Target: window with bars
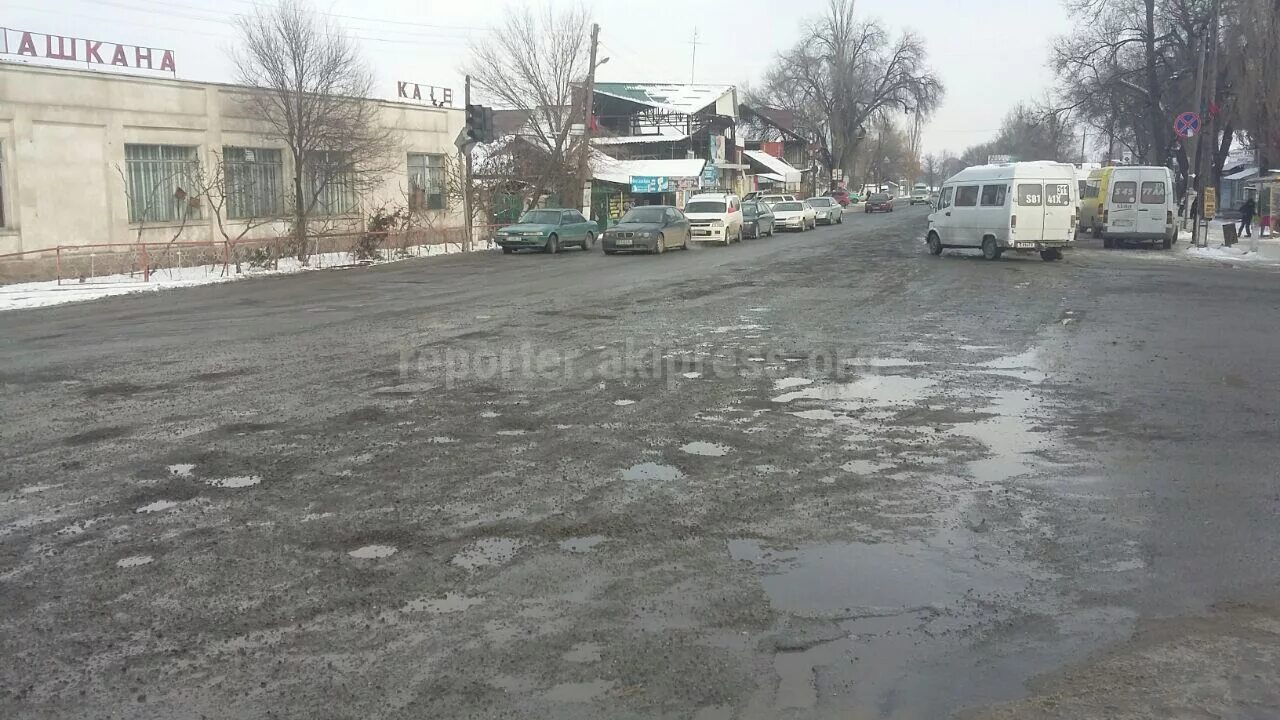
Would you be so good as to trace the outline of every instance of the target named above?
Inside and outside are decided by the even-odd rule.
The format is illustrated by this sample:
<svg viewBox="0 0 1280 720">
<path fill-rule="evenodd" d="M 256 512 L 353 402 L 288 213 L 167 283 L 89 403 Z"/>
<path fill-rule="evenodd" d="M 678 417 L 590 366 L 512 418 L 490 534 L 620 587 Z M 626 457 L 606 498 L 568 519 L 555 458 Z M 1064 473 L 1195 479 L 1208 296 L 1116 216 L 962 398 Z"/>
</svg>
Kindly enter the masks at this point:
<svg viewBox="0 0 1280 720">
<path fill-rule="evenodd" d="M 227 217 L 231 219 L 267 218 L 281 216 L 283 206 L 284 189 L 282 152 L 277 149 L 233 147 L 223 147 Z"/>
<path fill-rule="evenodd" d="M 125 144 L 127 194 L 130 222 L 176 222 L 201 218 L 196 179 L 199 167 L 196 146 Z"/>
<path fill-rule="evenodd" d="M 430 210 L 446 210 L 445 191 L 445 156 L 428 154 L 410 153 L 408 157 L 409 203 L 410 209 L 415 211 Z"/>
<path fill-rule="evenodd" d="M 346 153 L 338 151 L 315 151 L 308 154 L 306 177 L 310 193 L 311 215 L 338 215 L 355 213 L 358 209 L 355 187 L 355 174 Z"/>
</svg>

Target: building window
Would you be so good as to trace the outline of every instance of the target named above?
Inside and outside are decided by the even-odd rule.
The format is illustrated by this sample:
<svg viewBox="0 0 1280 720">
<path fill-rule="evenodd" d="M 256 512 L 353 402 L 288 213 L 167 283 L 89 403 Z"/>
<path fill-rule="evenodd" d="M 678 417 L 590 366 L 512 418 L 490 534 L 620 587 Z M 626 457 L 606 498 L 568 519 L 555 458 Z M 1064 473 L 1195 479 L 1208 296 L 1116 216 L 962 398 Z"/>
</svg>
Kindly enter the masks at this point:
<svg viewBox="0 0 1280 720">
<path fill-rule="evenodd" d="M 282 152 L 278 149 L 223 147 L 223 153 L 227 216 L 231 219 L 265 218 L 278 217 L 282 214 L 283 186 L 283 171 Z"/>
<path fill-rule="evenodd" d="M 130 222 L 179 222 L 200 217 L 199 193 L 196 182 L 199 166 L 196 147 L 186 146 L 125 144 L 127 194 Z"/>
<path fill-rule="evenodd" d="M 446 208 L 445 193 L 445 156 L 413 153 L 408 156 L 409 204 L 410 209 L 415 211 L 430 210 L 442 210 Z"/>
<path fill-rule="evenodd" d="M 338 215 L 354 213 L 358 208 L 355 187 L 355 173 L 347 154 L 339 151 L 316 151 L 308 154 L 306 175 L 307 179 L 306 186 L 310 193 L 309 200 L 312 215 Z"/>
<path fill-rule="evenodd" d="M 1007 185 L 984 185 L 982 189 L 981 200 L 981 206 L 988 207 L 1004 207 L 1007 190 Z"/>
<path fill-rule="evenodd" d="M 957 188 L 955 198 L 955 203 L 957 207 L 972 207 L 977 205 L 979 190 L 979 186 L 961 186 Z"/>
</svg>

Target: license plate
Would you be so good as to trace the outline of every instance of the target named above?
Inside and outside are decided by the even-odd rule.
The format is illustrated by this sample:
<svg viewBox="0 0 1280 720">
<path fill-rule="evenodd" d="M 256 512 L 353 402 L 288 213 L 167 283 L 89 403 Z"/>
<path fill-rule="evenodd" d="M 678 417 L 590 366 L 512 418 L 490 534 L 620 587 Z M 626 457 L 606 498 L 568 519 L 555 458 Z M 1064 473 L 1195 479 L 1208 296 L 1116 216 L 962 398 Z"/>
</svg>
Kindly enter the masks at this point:
<svg viewBox="0 0 1280 720">
<path fill-rule="evenodd" d="M 1131 227 L 1133 224 L 1133 222 L 1129 220 L 1117 220 L 1111 223 L 1117 227 Z"/>
<path fill-rule="evenodd" d="M 1018 242 L 1014 244 L 1016 248 L 1033 248 L 1037 245 L 1032 242 Z"/>
<path fill-rule="evenodd" d="M 712 232 L 708 230 L 698 230 L 693 233 L 698 236 L 711 236 Z"/>
<path fill-rule="evenodd" d="M 621 246 L 633 246 L 633 240 L 629 238 L 618 238 L 616 241 L 616 245 Z"/>
</svg>

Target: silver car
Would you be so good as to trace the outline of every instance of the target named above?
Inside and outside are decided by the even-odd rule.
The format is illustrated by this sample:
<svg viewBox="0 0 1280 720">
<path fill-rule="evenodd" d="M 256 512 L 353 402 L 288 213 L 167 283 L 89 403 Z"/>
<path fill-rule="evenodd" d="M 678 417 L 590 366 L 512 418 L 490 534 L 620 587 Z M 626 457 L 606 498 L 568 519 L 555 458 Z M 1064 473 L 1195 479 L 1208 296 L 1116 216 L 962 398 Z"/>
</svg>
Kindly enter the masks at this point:
<svg viewBox="0 0 1280 720">
<path fill-rule="evenodd" d="M 818 224 L 842 224 L 843 220 L 843 209 L 839 202 L 832 198 L 828 197 L 815 197 L 808 200 L 808 204 L 813 207 L 815 214 L 815 222 Z"/>
</svg>

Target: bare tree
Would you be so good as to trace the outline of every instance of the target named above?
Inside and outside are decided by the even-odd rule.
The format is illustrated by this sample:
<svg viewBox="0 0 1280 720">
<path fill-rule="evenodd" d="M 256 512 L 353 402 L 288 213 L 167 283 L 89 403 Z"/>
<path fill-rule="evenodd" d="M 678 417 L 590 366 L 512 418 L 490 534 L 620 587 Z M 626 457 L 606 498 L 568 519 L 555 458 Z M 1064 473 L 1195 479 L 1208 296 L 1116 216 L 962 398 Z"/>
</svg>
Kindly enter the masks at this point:
<svg viewBox="0 0 1280 720">
<path fill-rule="evenodd" d="M 507 138 L 505 151 L 515 156 L 509 163 L 510 179 L 524 188 L 525 207 L 532 207 L 548 189 L 565 196 L 574 189 L 579 138 L 571 134 L 571 128 L 581 117 L 581 92 L 575 93 L 575 85 L 585 77 L 589 69 L 589 17 L 582 8 L 558 12 L 550 8 L 540 12 L 527 7 L 510 10 L 493 34 L 472 44 L 470 57 L 463 68 L 483 95 L 505 109 L 521 111 L 529 119 L 513 138 Z"/>
<path fill-rule="evenodd" d="M 1238 23 L 1232 42 L 1237 51 L 1232 74 L 1238 79 L 1240 125 L 1246 130 L 1253 147 L 1261 149 L 1264 168 L 1272 166 L 1280 157 L 1280 98 L 1274 90 L 1280 79 L 1280 5 L 1280 0 L 1239 0 L 1237 12 L 1234 16 Z"/>
<path fill-rule="evenodd" d="M 927 54 L 924 43 L 910 32 L 893 41 L 885 28 L 875 21 L 862 21 L 855 17 L 853 0 L 828 0 L 828 12 L 808 25 L 802 41 L 781 54 L 759 89 L 759 104 L 787 109 L 795 115 L 798 127 L 819 147 L 829 168 L 839 168 L 853 176 L 857 154 L 873 120 L 894 110 L 928 117 L 942 97 L 943 89 L 940 80 L 927 68 Z"/>
<path fill-rule="evenodd" d="M 203 204 L 208 210 L 216 228 L 224 241 L 229 262 L 234 262 L 236 275 L 242 271 L 238 245 L 255 229 L 278 222 L 281 218 L 271 213 L 259 213 L 259 204 L 249 199 L 261 194 L 262 188 L 257 187 L 252 180 L 241 178 L 237 181 L 228 181 L 227 162 L 219 151 L 210 151 L 211 161 L 207 167 L 202 165 L 196 181 L 196 189 Z M 279 254 L 278 239 L 272 243 L 271 263 L 276 266 Z M 240 212 L 229 212 L 228 203 L 234 203 L 232 210 L 239 208 Z M 224 264 L 223 275 L 230 271 L 228 264 Z M 242 215 L 231 219 L 232 214 Z"/>
<path fill-rule="evenodd" d="M 381 122 L 379 104 L 371 99 L 374 75 L 353 40 L 338 27 L 315 13 L 300 0 L 281 0 L 273 7 L 257 7 L 253 13 L 236 19 L 242 42 L 234 57 L 239 82 L 259 90 L 247 94 L 245 101 L 250 112 L 271 127 L 270 136 L 288 147 L 294 170 L 291 196 L 293 229 L 299 260 L 306 262 L 308 224 L 315 214 L 331 215 L 358 212 L 358 197 L 380 182 L 383 174 L 398 164 L 396 135 Z"/>
</svg>

